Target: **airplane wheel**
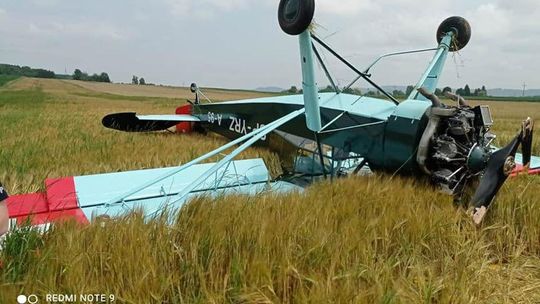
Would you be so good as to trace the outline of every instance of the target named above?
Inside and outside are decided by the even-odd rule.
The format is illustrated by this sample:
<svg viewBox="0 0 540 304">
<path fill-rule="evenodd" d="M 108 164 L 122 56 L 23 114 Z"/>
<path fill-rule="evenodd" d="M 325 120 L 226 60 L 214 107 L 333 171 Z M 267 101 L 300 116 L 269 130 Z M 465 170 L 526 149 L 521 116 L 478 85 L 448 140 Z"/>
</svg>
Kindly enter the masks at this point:
<svg viewBox="0 0 540 304">
<path fill-rule="evenodd" d="M 315 8 L 315 4 L 314 0 L 281 0 L 279 4 L 278 14 L 278 18 L 281 29 L 286 33 L 290 35 L 298 35 L 305 31 L 310 25 L 314 15 Z"/>
<path fill-rule="evenodd" d="M 457 16 L 453 16 L 446 19 L 441 23 L 437 31 L 437 40 L 439 44 L 447 32 L 453 31 L 456 35 L 454 40 L 451 44 L 450 49 L 451 53 L 457 51 L 465 47 L 469 41 L 471 37 L 471 29 L 470 25 L 467 20 L 461 17 Z"/>
</svg>

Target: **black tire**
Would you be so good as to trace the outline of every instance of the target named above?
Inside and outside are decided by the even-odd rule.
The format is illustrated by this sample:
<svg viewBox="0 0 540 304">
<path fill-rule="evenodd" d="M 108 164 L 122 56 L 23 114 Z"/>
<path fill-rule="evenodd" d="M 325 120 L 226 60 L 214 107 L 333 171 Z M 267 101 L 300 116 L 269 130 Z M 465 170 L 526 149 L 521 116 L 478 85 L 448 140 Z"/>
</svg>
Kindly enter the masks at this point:
<svg viewBox="0 0 540 304">
<path fill-rule="evenodd" d="M 470 25 L 467 20 L 461 17 L 457 16 L 453 16 L 446 19 L 441 23 L 437 31 L 437 42 L 440 43 L 444 37 L 447 32 L 453 31 L 456 35 L 454 40 L 451 44 L 450 49 L 451 53 L 457 51 L 465 47 L 469 41 L 471 37 L 471 29 Z"/>
<path fill-rule="evenodd" d="M 279 25 L 284 32 L 290 35 L 298 35 L 305 31 L 310 25 L 314 15 L 315 8 L 315 4 L 314 0 L 281 0 L 279 4 L 278 17 Z"/>
</svg>

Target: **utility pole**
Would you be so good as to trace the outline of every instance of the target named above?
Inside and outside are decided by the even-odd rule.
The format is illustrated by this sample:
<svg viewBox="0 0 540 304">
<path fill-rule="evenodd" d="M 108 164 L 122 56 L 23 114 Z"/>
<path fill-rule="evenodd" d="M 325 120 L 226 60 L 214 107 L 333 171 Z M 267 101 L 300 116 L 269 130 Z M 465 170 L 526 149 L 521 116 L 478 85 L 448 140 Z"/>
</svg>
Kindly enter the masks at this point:
<svg viewBox="0 0 540 304">
<path fill-rule="evenodd" d="M 527 85 L 525 84 L 527 83 L 523 83 L 523 86 L 522 97 L 525 97 L 525 93 Z"/>
</svg>

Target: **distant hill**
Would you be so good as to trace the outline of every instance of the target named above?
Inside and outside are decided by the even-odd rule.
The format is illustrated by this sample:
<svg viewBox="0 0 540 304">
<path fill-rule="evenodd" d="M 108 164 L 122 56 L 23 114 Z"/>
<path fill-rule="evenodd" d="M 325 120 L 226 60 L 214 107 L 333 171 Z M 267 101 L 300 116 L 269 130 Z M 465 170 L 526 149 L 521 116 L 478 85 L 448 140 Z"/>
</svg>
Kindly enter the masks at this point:
<svg viewBox="0 0 540 304">
<path fill-rule="evenodd" d="M 278 87 L 270 86 L 268 87 L 259 87 L 254 90 L 256 91 L 263 92 L 278 93 L 284 91 L 285 89 Z"/>
<path fill-rule="evenodd" d="M 522 97 L 523 95 L 523 90 L 517 89 L 507 89 L 498 88 L 494 89 L 488 89 L 488 96 L 505 97 Z M 529 90 L 525 90 L 525 96 L 528 97 L 536 96 L 540 96 L 540 89 L 531 89 Z"/>
<path fill-rule="evenodd" d="M 382 89 L 390 93 L 391 93 L 395 90 L 406 92 L 407 86 L 391 85 L 387 85 L 385 86 L 381 86 Z M 366 88 L 360 88 L 360 89 L 362 92 L 377 91 L 375 88 L 371 87 L 370 88 L 364 87 Z"/>
</svg>

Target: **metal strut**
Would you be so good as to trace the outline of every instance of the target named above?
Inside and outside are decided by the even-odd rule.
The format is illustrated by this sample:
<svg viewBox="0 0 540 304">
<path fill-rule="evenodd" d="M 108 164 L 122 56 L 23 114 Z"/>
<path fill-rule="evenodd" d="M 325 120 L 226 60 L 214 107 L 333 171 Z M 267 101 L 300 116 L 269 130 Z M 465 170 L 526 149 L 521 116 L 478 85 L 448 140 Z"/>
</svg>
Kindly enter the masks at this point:
<svg viewBox="0 0 540 304">
<path fill-rule="evenodd" d="M 182 200 L 196 188 L 222 167 L 231 161 L 242 152 L 259 140 L 282 125 L 299 116 L 305 113 L 305 108 L 302 108 L 293 112 L 257 130 L 238 139 L 244 139 L 241 141 L 248 140 L 243 144 L 237 148 L 217 163 L 177 194 L 173 196 L 171 202 L 167 203 L 164 207 L 178 202 Z M 212 153 L 216 154 L 217 149 L 200 158 L 202 158 Z M 147 216 L 151 216 L 159 211 L 155 211 Z"/>
<path fill-rule="evenodd" d="M 260 139 L 277 128 L 295 118 L 305 113 L 305 108 L 302 108 L 278 119 L 237 139 L 226 144 L 175 169 L 155 179 L 136 187 L 113 199 L 106 203 L 105 205 L 109 205 L 121 203 L 127 198 L 143 190 L 199 163 L 245 141 L 248 141 L 232 152 L 206 172 L 201 177 L 185 188 L 186 189 L 190 189 L 188 193 L 197 186 L 208 177 L 217 171 L 221 167 L 247 148 Z M 185 196 L 185 191 L 178 194 L 179 198 L 177 201 L 181 199 Z"/>
<path fill-rule="evenodd" d="M 319 133 L 315 132 L 315 137 L 317 145 L 319 157 L 320 159 L 322 172 L 325 179 L 327 179 L 327 174 L 325 168 L 324 159 L 324 155 L 322 149 L 322 145 L 320 140 Z"/>
<path fill-rule="evenodd" d="M 333 55 L 348 67 L 356 73 L 366 81 L 378 90 L 391 100 L 391 101 L 397 105 L 399 104 L 399 101 L 394 97 L 379 86 L 374 82 L 364 73 L 359 70 L 350 63 L 336 52 L 329 46 L 326 44 L 316 36 L 313 34 L 311 34 L 311 37 L 322 46 L 326 49 Z"/>
<path fill-rule="evenodd" d="M 323 61 L 321 56 L 316 47 L 315 44 L 312 43 L 312 47 L 315 55 L 322 67 L 326 75 L 334 90 L 337 94 L 341 93 L 341 92 L 335 83 L 327 67 Z"/>
</svg>

